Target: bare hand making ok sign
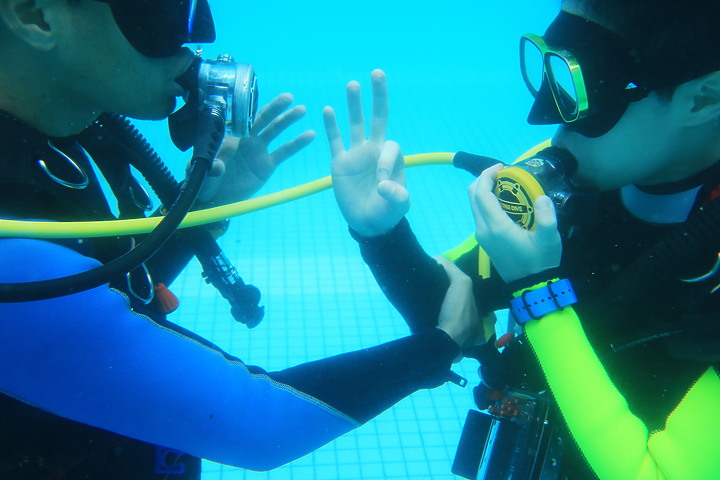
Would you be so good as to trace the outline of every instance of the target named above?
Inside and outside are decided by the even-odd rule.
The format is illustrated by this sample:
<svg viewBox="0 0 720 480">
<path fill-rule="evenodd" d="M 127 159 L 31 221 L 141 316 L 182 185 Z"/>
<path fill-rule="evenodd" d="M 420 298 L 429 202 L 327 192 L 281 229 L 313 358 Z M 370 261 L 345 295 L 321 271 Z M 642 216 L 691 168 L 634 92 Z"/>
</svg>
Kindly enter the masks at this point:
<svg viewBox="0 0 720 480">
<path fill-rule="evenodd" d="M 388 92 L 385 74 L 380 70 L 374 70 L 371 75 L 373 98 L 372 115 L 370 125 L 370 137 L 366 138 L 365 121 L 359 82 L 353 81 L 346 85 L 350 131 L 350 148 L 346 151 L 334 111 L 331 107 L 326 107 L 323 112 L 325 127 L 331 151 L 333 188 L 338 205 L 348 225 L 361 235 L 373 236 L 385 233 L 394 227 L 409 210 L 410 202 L 406 184 L 404 159 L 398 143 L 385 140 L 388 115 Z"/>
</svg>

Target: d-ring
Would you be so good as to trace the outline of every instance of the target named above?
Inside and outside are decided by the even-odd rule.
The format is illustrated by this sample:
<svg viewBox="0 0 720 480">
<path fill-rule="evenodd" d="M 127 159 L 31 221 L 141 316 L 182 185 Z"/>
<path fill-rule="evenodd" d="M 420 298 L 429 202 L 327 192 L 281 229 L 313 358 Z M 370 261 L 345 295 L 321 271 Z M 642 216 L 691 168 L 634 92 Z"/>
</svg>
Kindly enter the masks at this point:
<svg viewBox="0 0 720 480">
<path fill-rule="evenodd" d="M 154 299 L 154 285 L 149 270 L 145 264 L 146 263 L 142 263 L 126 273 L 126 279 L 128 287 L 129 293 L 137 299 L 145 304 L 149 304 Z M 130 250 L 133 250 L 136 246 L 136 241 L 134 237 L 130 237 Z M 137 285 L 139 287 L 147 291 L 144 293 L 135 288 L 135 280 L 145 283 Z M 140 274 L 140 278 L 136 277 L 136 274 Z"/>
<path fill-rule="evenodd" d="M 86 188 L 89 184 L 89 178 L 86 172 L 70 157 L 56 147 L 54 145 L 49 139 L 47 145 L 69 163 L 68 164 L 76 170 L 83 179 L 79 182 L 72 182 L 60 178 L 51 172 L 49 167 L 45 161 L 39 158 L 37 162 L 41 169 L 54 181 L 59 184 L 68 188 L 80 190 Z M 79 144 L 78 146 L 87 157 L 87 153 Z"/>
<path fill-rule="evenodd" d="M 134 177 L 130 176 L 130 180 L 129 189 L 130 196 L 134 204 L 139 208 L 146 212 L 152 211 L 153 207 L 153 202 L 146 190 Z"/>
<path fill-rule="evenodd" d="M 720 251 L 718 257 L 714 265 L 708 272 L 703 275 L 697 277 L 686 279 L 679 279 L 683 282 L 689 283 L 693 283 L 700 282 L 709 278 L 717 274 L 720 269 Z"/>
<path fill-rule="evenodd" d="M 126 274 L 126 278 L 129 290 L 130 293 L 137 299 L 145 304 L 149 304 L 154 298 L 154 287 L 150 273 L 146 265 L 143 263 Z M 141 275 L 139 281 L 145 281 L 143 288 L 148 290 L 145 294 L 135 289 L 134 281 L 136 272 Z"/>
</svg>

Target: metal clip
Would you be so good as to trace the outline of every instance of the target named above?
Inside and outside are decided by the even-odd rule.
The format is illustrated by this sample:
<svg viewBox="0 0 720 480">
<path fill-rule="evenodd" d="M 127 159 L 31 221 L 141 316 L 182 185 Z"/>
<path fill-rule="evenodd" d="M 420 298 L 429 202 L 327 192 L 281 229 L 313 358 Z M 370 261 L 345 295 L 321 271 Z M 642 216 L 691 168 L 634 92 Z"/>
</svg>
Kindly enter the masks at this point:
<svg viewBox="0 0 720 480">
<path fill-rule="evenodd" d="M 154 290 L 151 276 L 145 264 L 143 263 L 126 274 L 129 291 L 133 296 L 145 304 L 149 304 L 154 298 Z M 137 281 L 146 281 L 145 285 L 136 285 L 140 288 L 136 288 L 135 282 L 136 282 L 136 274 L 140 274 L 141 276 Z M 143 294 L 137 290 L 143 289 L 147 289 L 147 293 Z"/>
<path fill-rule="evenodd" d="M 153 209 L 153 202 L 146 189 L 135 178 L 131 176 L 130 179 L 131 182 L 129 186 L 129 190 L 130 196 L 134 204 L 143 211 L 148 212 Z"/>
<path fill-rule="evenodd" d="M 55 182 L 65 187 L 78 190 L 86 188 L 89 184 L 89 178 L 86 172 L 71 158 L 66 154 L 60 150 L 48 139 L 47 145 L 62 158 L 67 161 L 70 166 L 81 176 L 82 180 L 78 182 L 74 182 L 63 179 L 52 173 L 44 159 L 38 159 L 37 162 L 41 169 Z M 88 156 L 87 152 L 77 143 L 77 147 L 81 150 L 84 155 Z"/>
<path fill-rule="evenodd" d="M 149 304 L 154 299 L 154 287 L 152 278 L 146 265 L 142 263 L 126 274 L 126 278 L 129 293 L 137 299 L 145 304 Z M 136 245 L 135 238 L 131 238 L 130 250 L 134 249 Z M 145 294 L 140 290 L 146 290 Z M 144 284 L 135 282 L 144 282 Z M 137 277 L 138 273 L 141 277 Z"/>
<path fill-rule="evenodd" d="M 718 257 L 715 263 L 711 269 L 706 273 L 700 276 L 687 279 L 679 279 L 683 282 L 688 283 L 697 283 L 708 279 L 716 275 L 720 270 L 720 251 Z M 716 284 L 710 291 L 710 294 L 713 294 L 720 290 L 720 284 Z"/>
</svg>

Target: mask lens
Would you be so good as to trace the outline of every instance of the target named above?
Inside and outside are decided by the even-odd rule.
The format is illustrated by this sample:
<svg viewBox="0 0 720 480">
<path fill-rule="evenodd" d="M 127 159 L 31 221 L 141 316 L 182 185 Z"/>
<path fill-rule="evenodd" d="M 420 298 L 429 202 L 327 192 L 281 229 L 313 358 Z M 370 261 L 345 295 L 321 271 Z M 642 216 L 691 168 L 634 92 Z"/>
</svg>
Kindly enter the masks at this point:
<svg viewBox="0 0 720 480">
<path fill-rule="evenodd" d="M 520 53 L 521 59 L 521 66 L 523 77 L 527 87 L 533 96 L 536 96 L 540 89 L 543 78 L 543 56 L 541 51 L 537 45 L 524 36 L 521 41 Z"/>
<path fill-rule="evenodd" d="M 549 70 L 548 75 L 552 91 L 559 111 L 566 122 L 571 122 L 577 120 L 579 115 L 578 103 L 579 103 L 577 90 L 573 78 L 570 65 L 561 57 L 554 54 L 549 54 Z"/>
</svg>

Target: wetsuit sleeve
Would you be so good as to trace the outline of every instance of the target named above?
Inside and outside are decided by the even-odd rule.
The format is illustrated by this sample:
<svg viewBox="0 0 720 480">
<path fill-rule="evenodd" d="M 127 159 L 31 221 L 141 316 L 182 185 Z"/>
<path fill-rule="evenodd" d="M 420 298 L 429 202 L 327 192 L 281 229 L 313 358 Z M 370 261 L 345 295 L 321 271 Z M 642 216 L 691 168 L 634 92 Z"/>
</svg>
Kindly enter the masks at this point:
<svg viewBox="0 0 720 480">
<path fill-rule="evenodd" d="M 171 325 L 161 325 L 132 311 L 125 295 L 104 286 L 69 296 L 34 302 L 0 304 L 0 391 L 59 416 L 222 463 L 255 470 L 269 470 L 300 457 L 360 425 L 413 391 L 443 383 L 459 347 L 442 331 L 435 329 L 431 334 L 406 337 L 388 344 L 268 374 Z M 0 240 L 0 282 L 34 281 L 71 274 L 97 266 L 98 262 L 55 244 L 39 240 Z M 414 367 L 418 372 L 403 374 Z"/>
<path fill-rule="evenodd" d="M 380 287 L 390 301 L 407 322 L 413 332 L 437 325 L 440 309 L 449 285 L 449 281 L 443 267 L 423 249 L 412 231 L 407 219 L 403 218 L 399 224 L 386 234 L 372 237 L 364 237 L 350 229 L 351 235 L 359 244 L 362 257 L 370 269 Z M 478 273 L 478 249 L 476 245 L 452 259 L 460 269 L 473 279 L 473 288 L 480 314 L 485 315 L 505 307 L 510 298 L 506 288 L 498 275 L 492 275 L 488 278 L 479 278 Z"/>
<path fill-rule="evenodd" d="M 357 421 L 364 423 L 420 388 L 435 388 L 448 381 L 452 362 L 460 352 L 456 343 L 442 330 L 431 328 L 410 336 L 374 347 L 307 363 L 278 372 L 269 373 L 270 377 L 329 403 Z"/>
<path fill-rule="evenodd" d="M 359 243 L 362 258 L 369 267 L 379 286 L 393 305 L 408 323 L 412 331 L 434 327 L 437 323 L 441 305 L 449 285 L 449 281 L 442 266 L 423 250 L 412 231 L 406 217 L 387 234 L 371 237 L 364 237 L 350 229 L 351 236 Z"/>
<path fill-rule="evenodd" d="M 644 423 L 629 410 L 626 400 L 612 383 L 587 339 L 580 322 L 572 307 L 547 314 L 539 320 L 526 323 L 526 335 L 540 363 L 550 387 L 569 429 L 588 463 L 600 479 L 714 479 L 720 471 L 720 448 L 715 440 L 720 431 L 720 377 L 711 366 L 699 378 L 667 420 L 664 430 L 650 433 Z"/>
</svg>

